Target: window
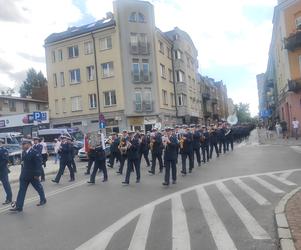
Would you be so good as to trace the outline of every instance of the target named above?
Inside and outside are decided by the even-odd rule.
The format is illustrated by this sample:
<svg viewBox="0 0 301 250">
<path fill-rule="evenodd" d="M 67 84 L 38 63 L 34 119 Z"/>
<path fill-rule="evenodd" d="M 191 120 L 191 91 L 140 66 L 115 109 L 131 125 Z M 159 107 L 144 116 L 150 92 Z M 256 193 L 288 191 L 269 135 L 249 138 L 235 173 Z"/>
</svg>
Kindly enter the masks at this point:
<svg viewBox="0 0 301 250">
<path fill-rule="evenodd" d="M 56 61 L 56 56 L 55 51 L 52 51 L 51 55 L 52 57 L 52 63 L 55 63 Z"/>
<path fill-rule="evenodd" d="M 76 84 L 80 83 L 80 69 L 73 69 L 75 70 L 71 70 L 69 71 L 70 77 L 70 84 Z"/>
<path fill-rule="evenodd" d="M 171 53 L 171 49 L 167 47 L 167 54 L 168 58 L 172 59 L 170 58 L 172 58 Z"/>
<path fill-rule="evenodd" d="M 136 12 L 132 12 L 130 16 L 129 17 L 129 21 L 132 22 L 137 22 L 137 13 Z"/>
<path fill-rule="evenodd" d="M 182 59 L 182 52 L 179 50 L 177 50 L 173 53 L 175 53 L 175 59 Z"/>
<path fill-rule="evenodd" d="M 145 18 L 143 14 L 139 12 L 138 15 L 138 22 L 143 23 L 145 22 Z"/>
<path fill-rule="evenodd" d="M 81 111 L 82 109 L 82 97 L 80 96 L 73 96 L 75 97 L 71 97 L 71 111 L 73 112 L 77 111 Z"/>
<path fill-rule="evenodd" d="M 136 82 L 140 82 L 140 69 L 139 60 L 137 59 L 133 59 L 132 67 L 133 75 L 133 81 Z"/>
<path fill-rule="evenodd" d="M 170 93 L 171 105 L 173 108 L 175 105 L 175 97 L 174 93 Z"/>
<path fill-rule="evenodd" d="M 59 108 L 58 99 L 55 99 L 55 113 L 58 114 L 59 114 Z"/>
<path fill-rule="evenodd" d="M 53 75 L 53 82 L 55 89 L 57 86 L 57 76 L 55 72 Z"/>
<path fill-rule="evenodd" d="M 109 92 L 104 92 L 104 102 L 105 100 L 104 106 L 107 106 L 105 107 L 116 105 L 117 101 L 116 103 L 116 95 L 115 91 L 107 91 Z"/>
<path fill-rule="evenodd" d="M 160 65 L 160 73 L 161 77 L 165 79 L 166 77 L 165 65 L 161 64 Z"/>
<path fill-rule="evenodd" d="M 147 34 L 143 33 L 140 33 L 139 40 L 141 44 L 143 44 L 144 47 L 147 43 Z"/>
<path fill-rule="evenodd" d="M 149 67 L 149 63 L 147 59 L 143 59 L 142 62 L 142 69 L 143 77 L 143 81 L 146 82 L 150 81 L 150 74 Z"/>
<path fill-rule="evenodd" d="M 173 71 L 170 69 L 168 69 L 169 75 L 169 81 L 172 82 L 173 82 Z"/>
<path fill-rule="evenodd" d="M 25 113 L 29 113 L 30 112 L 29 109 L 29 103 L 28 102 L 24 102 L 23 105 L 23 110 Z"/>
<path fill-rule="evenodd" d="M 150 90 L 146 91 L 145 90 L 144 97 L 144 107 L 145 111 L 152 111 L 152 95 Z"/>
<path fill-rule="evenodd" d="M 177 70 L 179 71 L 176 71 L 176 76 L 177 82 L 184 82 L 185 81 L 184 78 L 185 77 L 184 72 L 180 71 L 182 70 Z"/>
<path fill-rule="evenodd" d="M 132 33 L 131 32 L 130 37 L 131 46 L 138 46 L 138 34 L 136 33 Z"/>
<path fill-rule="evenodd" d="M 164 46 L 163 42 L 159 41 L 159 50 L 163 55 L 164 53 Z"/>
<path fill-rule="evenodd" d="M 110 35 L 109 37 L 107 37 L 100 39 L 100 49 L 103 50 L 112 49 L 112 40 Z"/>
<path fill-rule="evenodd" d="M 66 98 L 62 98 L 62 112 L 65 113 L 66 113 Z"/>
<path fill-rule="evenodd" d="M 84 43 L 84 47 L 85 53 L 86 55 L 94 53 L 93 52 L 93 45 L 91 41 L 87 42 Z"/>
<path fill-rule="evenodd" d="M 163 102 L 164 105 L 168 105 L 167 95 L 167 91 L 166 90 L 162 90 L 162 94 Z"/>
<path fill-rule="evenodd" d="M 9 111 L 14 112 L 16 111 L 16 102 L 13 100 L 9 100 Z"/>
<path fill-rule="evenodd" d="M 60 72 L 60 84 L 62 88 L 65 84 L 64 73 L 65 72 Z"/>
<path fill-rule="evenodd" d="M 142 95 L 141 91 L 136 91 L 135 94 L 135 110 L 138 111 L 142 111 Z"/>
<path fill-rule="evenodd" d="M 87 69 L 87 80 L 90 81 L 94 80 L 94 66 L 92 65 L 93 66 L 88 66 Z"/>
<path fill-rule="evenodd" d="M 96 94 L 89 94 L 89 108 L 92 109 L 96 108 L 97 107 Z"/>
<path fill-rule="evenodd" d="M 182 106 L 186 105 L 187 101 L 187 96 L 183 94 L 179 94 L 181 95 L 178 95 L 178 106 Z"/>
<path fill-rule="evenodd" d="M 296 20 L 296 29 L 299 30 L 301 29 L 301 17 L 297 17 Z"/>
<path fill-rule="evenodd" d="M 59 49 L 58 52 L 58 60 L 61 61 L 63 60 L 63 53 L 62 49 Z"/>
<path fill-rule="evenodd" d="M 109 62 L 107 63 L 101 64 L 102 73 L 102 77 L 105 78 L 112 77 L 113 75 L 113 62 Z"/>
<path fill-rule="evenodd" d="M 73 58 L 78 57 L 79 53 L 79 50 L 77 45 L 70 47 L 68 47 L 69 58 Z"/>
</svg>

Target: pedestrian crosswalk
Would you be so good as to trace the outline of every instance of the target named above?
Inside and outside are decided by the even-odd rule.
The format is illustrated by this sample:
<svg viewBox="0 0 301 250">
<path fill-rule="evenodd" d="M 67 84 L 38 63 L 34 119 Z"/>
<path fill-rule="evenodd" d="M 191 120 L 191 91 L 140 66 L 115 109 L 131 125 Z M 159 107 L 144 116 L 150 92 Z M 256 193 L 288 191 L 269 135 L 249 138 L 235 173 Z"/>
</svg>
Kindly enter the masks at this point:
<svg viewBox="0 0 301 250">
<path fill-rule="evenodd" d="M 301 172 L 297 169 L 254 175 L 244 176 L 225 179 L 202 184 L 185 189 L 161 198 L 131 212 L 85 243 L 77 248 L 77 250 L 87 249 L 110 250 L 109 242 L 113 239 L 114 235 L 131 222 L 138 219 L 134 230 L 131 234 L 131 238 L 128 249 L 134 250 L 155 249 L 151 247 L 153 243 L 149 238 L 152 230 L 160 227 L 160 222 L 167 223 L 162 220 L 154 220 L 154 216 L 160 216 L 160 209 L 163 209 L 159 205 L 165 202 L 170 202 L 170 232 L 165 232 L 167 237 L 171 237 L 171 245 L 168 249 L 178 250 L 205 249 L 231 250 L 240 249 L 276 249 L 275 240 L 273 216 L 272 215 L 275 204 L 280 200 L 284 193 L 288 192 L 296 186 L 301 184 Z M 204 235 L 208 235 L 204 228 L 209 231 L 212 240 L 203 248 L 195 242 L 200 241 L 204 241 Z M 207 225 L 198 230 L 191 230 L 196 227 L 191 223 L 198 223 L 201 219 Z M 236 224 L 237 232 L 231 224 L 232 219 L 241 222 Z M 264 213 L 268 214 L 271 221 L 261 219 Z M 192 194 L 188 197 L 195 197 L 197 202 L 188 199 L 186 194 Z M 292 172 L 294 177 L 299 176 L 289 181 L 286 177 L 292 176 Z M 191 210 L 199 212 L 193 215 Z M 260 244 L 260 248 L 253 247 Z M 239 241 L 237 235 L 240 235 Z M 116 249 L 116 241 L 114 245 Z"/>
</svg>

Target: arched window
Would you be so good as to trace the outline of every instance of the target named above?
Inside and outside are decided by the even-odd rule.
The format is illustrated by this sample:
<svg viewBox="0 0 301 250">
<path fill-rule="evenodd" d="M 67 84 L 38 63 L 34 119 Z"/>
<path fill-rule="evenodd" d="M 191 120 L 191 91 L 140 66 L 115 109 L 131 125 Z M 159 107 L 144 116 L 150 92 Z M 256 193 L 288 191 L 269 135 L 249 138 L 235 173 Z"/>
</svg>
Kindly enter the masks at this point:
<svg viewBox="0 0 301 250">
<path fill-rule="evenodd" d="M 129 18 L 129 21 L 132 22 L 137 22 L 137 13 L 136 12 L 132 12 Z"/>
<path fill-rule="evenodd" d="M 138 22 L 143 23 L 145 22 L 145 18 L 143 14 L 139 12 L 138 15 Z"/>
</svg>

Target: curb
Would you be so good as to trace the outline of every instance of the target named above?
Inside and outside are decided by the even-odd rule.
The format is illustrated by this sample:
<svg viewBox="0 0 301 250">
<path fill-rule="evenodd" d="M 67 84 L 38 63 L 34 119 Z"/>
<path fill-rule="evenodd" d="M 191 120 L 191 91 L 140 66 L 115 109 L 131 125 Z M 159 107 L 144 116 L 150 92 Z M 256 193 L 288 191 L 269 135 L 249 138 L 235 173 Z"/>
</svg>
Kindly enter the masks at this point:
<svg viewBox="0 0 301 250">
<path fill-rule="evenodd" d="M 279 241 L 279 249 L 284 250 L 296 250 L 294 243 L 294 241 L 292 237 L 289 225 L 286 217 L 285 210 L 287 203 L 297 192 L 301 191 L 301 187 L 299 187 L 284 196 L 280 201 L 276 207 L 274 211 L 277 228 L 278 235 Z"/>
</svg>

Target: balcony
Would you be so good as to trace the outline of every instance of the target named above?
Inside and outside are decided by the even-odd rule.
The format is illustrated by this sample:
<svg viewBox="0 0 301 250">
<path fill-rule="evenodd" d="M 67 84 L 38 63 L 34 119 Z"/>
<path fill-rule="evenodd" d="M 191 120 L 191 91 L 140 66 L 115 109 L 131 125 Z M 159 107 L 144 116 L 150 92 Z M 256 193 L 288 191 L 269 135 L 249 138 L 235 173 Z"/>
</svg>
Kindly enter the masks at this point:
<svg viewBox="0 0 301 250">
<path fill-rule="evenodd" d="M 136 44 L 129 43 L 131 44 L 129 44 L 130 48 L 130 53 L 133 55 L 149 55 L 150 53 L 150 44 L 148 43 L 140 42 Z"/>
<path fill-rule="evenodd" d="M 202 96 L 203 100 L 210 100 L 210 93 L 202 93 Z"/>
<path fill-rule="evenodd" d="M 299 92 L 297 91 L 301 90 L 301 78 L 293 80 L 288 80 L 288 91 Z"/>
<path fill-rule="evenodd" d="M 135 74 L 137 73 L 132 72 L 132 79 L 133 83 L 151 83 L 152 81 L 152 72 L 147 73 L 149 74 L 144 74 L 144 72 L 142 71 L 140 71 L 140 74 Z"/>
<path fill-rule="evenodd" d="M 149 102 L 144 101 L 139 103 L 138 103 L 135 101 L 133 102 L 134 106 L 134 112 L 139 113 L 146 113 L 153 112 L 153 106 L 154 102 L 153 101 Z"/>
<path fill-rule="evenodd" d="M 285 49 L 290 50 L 288 51 L 292 51 L 296 50 L 296 49 L 301 47 L 301 32 L 299 31 L 295 33 L 290 35 L 288 38 L 285 38 L 284 43 Z"/>
</svg>

